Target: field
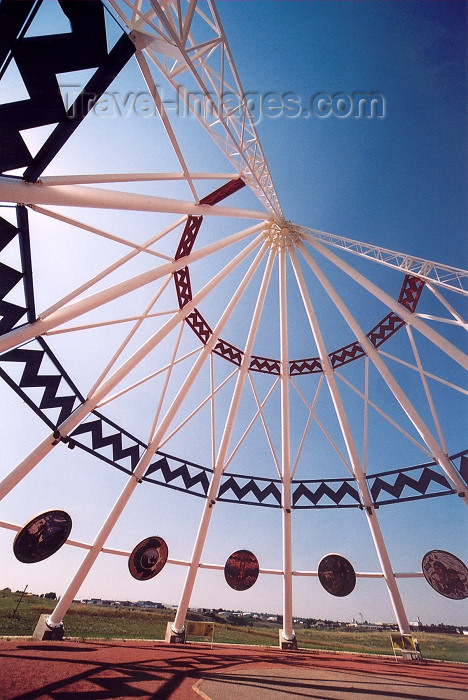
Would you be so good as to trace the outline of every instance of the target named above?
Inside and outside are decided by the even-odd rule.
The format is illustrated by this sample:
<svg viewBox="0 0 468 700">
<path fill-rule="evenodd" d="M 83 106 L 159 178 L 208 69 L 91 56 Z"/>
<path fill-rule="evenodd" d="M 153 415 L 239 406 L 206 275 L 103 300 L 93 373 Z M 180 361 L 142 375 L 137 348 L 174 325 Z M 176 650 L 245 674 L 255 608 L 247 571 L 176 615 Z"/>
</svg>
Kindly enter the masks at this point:
<svg viewBox="0 0 468 700">
<path fill-rule="evenodd" d="M 167 622 L 173 620 L 174 612 L 169 610 L 122 609 L 74 603 L 67 614 L 65 621 L 65 637 L 112 639 L 164 639 Z M 350 628 L 322 629 L 299 629 L 295 630 L 299 647 L 304 648 L 392 655 L 389 631 L 376 630 L 357 630 Z M 0 637 L 31 636 L 40 614 L 52 612 L 56 602 L 33 595 L 24 597 L 16 612 L 20 594 L 7 591 L 0 591 Z M 252 626 L 238 626 L 225 623 L 215 623 L 214 643 L 246 644 L 268 646 L 278 646 L 278 623 L 254 622 Z M 427 632 L 418 632 L 417 636 L 424 658 L 468 663 L 468 636 Z M 199 615 L 188 615 L 194 619 L 204 619 Z"/>
</svg>

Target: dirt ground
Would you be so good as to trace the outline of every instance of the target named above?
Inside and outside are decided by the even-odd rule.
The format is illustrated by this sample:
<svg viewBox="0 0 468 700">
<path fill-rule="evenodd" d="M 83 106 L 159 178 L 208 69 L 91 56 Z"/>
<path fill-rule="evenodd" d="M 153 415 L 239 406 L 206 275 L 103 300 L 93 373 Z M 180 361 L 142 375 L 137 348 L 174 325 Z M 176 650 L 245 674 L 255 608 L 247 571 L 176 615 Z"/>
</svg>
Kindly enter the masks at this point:
<svg viewBox="0 0 468 700">
<path fill-rule="evenodd" d="M 204 645 L 200 644 L 170 645 L 164 643 L 131 640 L 126 642 L 64 640 L 60 642 L 39 642 L 22 639 L 0 641 L 0 700 L 30 700 L 44 698 L 59 700 L 106 700 L 112 698 L 170 698 L 176 700 L 235 700 L 313 698 L 352 698 L 414 700 L 429 698 L 436 700 L 468 700 L 468 665 L 442 662 L 405 662 L 387 658 L 348 654 L 338 654 L 305 650 L 283 652 L 278 649 L 227 645 Z"/>
</svg>

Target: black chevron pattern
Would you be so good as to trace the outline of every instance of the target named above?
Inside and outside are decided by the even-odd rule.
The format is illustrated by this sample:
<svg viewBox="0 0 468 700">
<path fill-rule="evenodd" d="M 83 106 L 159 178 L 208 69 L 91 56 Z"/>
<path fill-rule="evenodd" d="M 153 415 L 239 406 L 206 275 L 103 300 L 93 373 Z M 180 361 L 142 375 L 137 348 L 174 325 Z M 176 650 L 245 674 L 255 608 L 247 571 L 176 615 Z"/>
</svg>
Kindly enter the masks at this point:
<svg viewBox="0 0 468 700">
<path fill-rule="evenodd" d="M 253 502 L 261 505 L 269 496 L 273 497 L 277 505 L 281 506 L 281 492 L 277 482 L 271 480 L 263 489 L 254 478 L 250 478 L 243 486 L 238 482 L 245 479 L 241 477 L 228 476 L 224 482 L 220 485 L 217 500 L 224 501 L 233 500 L 227 498 L 226 495 L 229 491 L 234 495 L 236 500 L 240 502 L 247 503 L 252 501 L 247 501 L 248 497 L 253 497 Z"/>
<path fill-rule="evenodd" d="M 91 440 L 92 451 L 97 451 L 109 446 L 112 448 L 112 461 L 119 463 L 129 458 L 132 472 L 134 470 L 140 458 L 141 450 L 141 445 L 135 442 L 131 445 L 127 447 L 123 447 L 123 434 L 121 430 L 112 426 L 110 423 L 101 418 L 96 418 L 93 414 L 89 419 L 80 424 L 70 435 L 74 439 L 78 436 L 82 436 L 88 434 Z M 113 430 L 112 434 L 105 435 L 103 430 L 104 426 Z"/>
<path fill-rule="evenodd" d="M 23 272 L 12 268 L 0 262 L 0 334 L 6 333 L 13 328 L 26 312 L 27 308 L 12 303 L 5 300 L 5 298 L 16 285 L 24 277 Z M 0 218 L 0 253 L 18 234 L 18 229 L 3 218 Z"/>
<path fill-rule="evenodd" d="M 44 387 L 42 397 L 37 402 L 39 413 L 47 425 L 52 423 L 43 411 L 53 408 L 61 408 L 57 425 L 68 417 L 77 403 L 83 400 L 45 343 L 41 340 L 43 347 L 40 351 L 23 347 L 0 355 L 0 363 L 19 362 L 25 365 L 18 387 L 11 379 L 8 383 L 30 404 L 34 404 L 23 389 Z M 146 446 L 140 441 L 96 411 L 70 434 L 76 446 L 93 454 L 98 458 L 129 474 L 133 472 Z M 374 504 L 380 505 L 451 494 L 455 493 L 445 476 L 435 470 L 435 463 L 367 476 Z M 201 496 L 207 495 L 212 470 L 164 453 L 156 453 L 156 458 L 148 468 L 143 480 Z M 342 481 L 334 479 L 329 481 L 293 481 L 293 508 L 307 508 L 351 507 L 359 504 L 359 495 L 353 481 L 348 478 Z M 281 505 L 280 481 L 255 477 L 226 474 L 219 490 L 218 500 L 276 507 Z M 452 460 L 460 459 L 459 471 L 465 479 L 467 475 L 468 453 L 463 452 L 453 456 Z M 56 366 L 57 375 L 40 374 L 41 364 L 45 356 Z M 67 386 L 68 396 L 57 396 L 58 388 Z M 103 450 L 111 446 L 112 458 L 107 457 Z M 429 492 L 430 486 L 438 485 L 438 490 Z M 416 478 L 410 475 L 415 471 L 420 473 Z M 174 484 L 179 478 L 184 486 Z M 403 494 L 405 489 L 410 489 L 410 495 Z M 311 487 L 312 482 L 319 486 Z M 152 474 L 161 478 L 156 480 Z"/>
<path fill-rule="evenodd" d="M 404 489 L 408 488 L 413 491 L 421 495 L 425 495 L 432 484 L 437 484 L 450 492 L 454 492 L 445 476 L 427 466 L 422 469 L 421 474 L 417 479 L 402 471 L 398 473 L 393 483 L 388 483 L 388 481 L 384 481 L 382 477 L 378 475 L 373 478 L 373 482 L 370 489 L 374 502 L 377 503 L 382 501 L 381 495 L 391 496 L 393 501 L 401 499 Z"/>
<path fill-rule="evenodd" d="M 154 474 L 162 475 L 163 483 L 169 485 L 180 477 L 185 485 L 185 490 L 189 491 L 193 490 L 197 487 L 201 488 L 203 495 L 207 494 L 209 486 L 209 480 L 206 468 L 190 465 L 198 471 L 191 476 L 189 464 L 181 462 L 177 459 L 178 467 L 171 468 L 167 457 L 162 457 L 150 465 L 145 473 L 144 480 L 154 481 L 154 477 L 150 480 L 148 477 Z M 162 483 L 156 481 L 154 483 Z"/>
<path fill-rule="evenodd" d="M 20 72 L 30 98 L 26 100 L 0 106 L 0 120 L 2 127 L 1 169 L 6 170 L 27 166 L 31 162 L 32 158 L 20 134 L 21 130 L 58 122 L 66 118 L 65 106 L 62 100 L 56 75 L 61 73 L 96 67 L 107 53 L 103 6 L 100 2 L 90 3 L 59 2 L 62 10 L 69 19 L 72 27 L 71 33 L 28 38 L 22 38 L 13 44 L 12 55 Z M 3 19 L 12 22 L 12 16 L 23 14 L 24 8 L 16 8 L 23 3 L 4 1 L 1 6 Z"/>
<path fill-rule="evenodd" d="M 9 362 L 24 363 L 24 368 L 19 384 L 19 388 L 44 388 L 39 404 L 41 410 L 60 408 L 59 416 L 57 421 L 57 425 L 64 421 L 73 411 L 76 399 L 76 395 L 56 396 L 62 381 L 61 374 L 40 374 L 41 365 L 45 355 L 45 351 L 29 349 L 24 347 L 15 349 L 3 354 L 1 358 L 2 363 Z"/>
<path fill-rule="evenodd" d="M 335 505 L 339 505 L 347 495 L 355 502 L 352 505 L 360 504 L 359 493 L 351 480 L 345 480 L 342 482 L 327 482 L 323 481 L 319 483 L 318 487 L 313 491 L 305 484 L 311 482 L 301 482 L 293 492 L 293 504 L 295 508 L 307 507 L 311 506 L 298 505 L 299 499 L 304 498 L 315 506 L 327 507 L 326 503 L 326 499 L 330 499 Z M 325 504 L 320 504 L 321 499 L 325 499 Z M 334 487 L 336 483 L 337 488 Z"/>
<path fill-rule="evenodd" d="M 14 59 L 30 98 L 0 106 L 0 172 L 26 167 L 24 178 L 30 181 L 36 179 L 92 107 L 96 101 L 135 51 L 133 43 L 124 35 L 108 54 L 104 10 L 100 0 L 59 0 L 60 8 L 70 22 L 71 32 L 53 35 L 26 37 L 18 34 L 23 24 L 35 11 L 38 5 L 28 1 L 3 0 L 0 6 L 0 23 L 4 32 L 0 46 L 0 63 Z M 67 111 L 62 99 L 56 74 L 96 68 L 96 72 L 75 104 Z M 31 155 L 20 133 L 23 130 L 50 124 L 58 124 L 35 157 Z"/>
</svg>

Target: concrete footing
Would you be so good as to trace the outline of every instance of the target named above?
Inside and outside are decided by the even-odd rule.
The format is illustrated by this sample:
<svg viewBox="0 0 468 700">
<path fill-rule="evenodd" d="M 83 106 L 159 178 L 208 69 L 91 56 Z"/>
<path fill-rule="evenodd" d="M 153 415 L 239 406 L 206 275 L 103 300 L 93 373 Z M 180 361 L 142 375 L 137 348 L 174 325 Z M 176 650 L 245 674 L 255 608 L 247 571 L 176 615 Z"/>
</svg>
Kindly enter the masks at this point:
<svg viewBox="0 0 468 700">
<path fill-rule="evenodd" d="M 47 623 L 48 614 L 41 614 L 33 634 L 33 639 L 42 640 L 62 640 L 64 635 L 64 631 L 63 624 L 59 627 L 50 627 Z"/>
<path fill-rule="evenodd" d="M 176 633 L 172 628 L 172 622 L 167 623 L 165 639 L 166 643 L 173 644 L 185 644 L 186 636 L 185 628 L 182 632 Z"/>
<path fill-rule="evenodd" d="M 282 630 L 279 630 L 279 643 L 280 649 L 286 651 L 297 650 L 297 640 L 295 636 L 290 640 L 284 638 L 282 634 Z"/>
</svg>

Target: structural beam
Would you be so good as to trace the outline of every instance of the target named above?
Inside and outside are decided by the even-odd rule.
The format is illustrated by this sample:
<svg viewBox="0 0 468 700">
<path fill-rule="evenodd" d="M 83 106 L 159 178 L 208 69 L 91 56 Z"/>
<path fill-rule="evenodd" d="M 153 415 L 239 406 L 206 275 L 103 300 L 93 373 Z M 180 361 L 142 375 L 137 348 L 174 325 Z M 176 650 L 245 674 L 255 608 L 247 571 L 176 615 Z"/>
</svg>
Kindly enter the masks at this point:
<svg viewBox="0 0 468 700">
<path fill-rule="evenodd" d="M 110 190 L 99 188 L 92 188 L 81 185 L 52 185 L 42 186 L 40 182 L 30 183 L 8 177 L 0 176 L 0 201 L 27 204 L 36 204 L 72 207 L 79 207 L 183 214 L 192 215 L 230 217 L 245 219 L 263 220 L 268 218 L 267 213 L 257 211 L 217 205 L 211 206 L 175 199 Z"/>
<path fill-rule="evenodd" d="M 97 406 L 119 383 L 126 376 L 180 323 L 184 321 L 185 317 L 239 264 L 246 258 L 258 244 L 259 240 L 254 240 L 219 272 L 195 297 L 176 313 L 105 381 L 97 388 L 95 392 L 68 417 L 57 429 L 61 436 L 66 436 L 90 413 L 94 410 Z M 52 433 L 43 441 L 14 469 L 0 483 L 0 500 L 12 490 L 53 448 L 59 442 Z"/>
<path fill-rule="evenodd" d="M 38 320 L 26 325 L 16 328 L 0 337 L 0 353 L 5 352 L 36 337 L 43 335 L 48 331 L 113 300 L 117 299 L 126 294 L 175 272 L 186 266 L 190 263 L 203 258 L 230 244 L 248 237 L 264 228 L 264 224 L 258 224 L 193 252 L 188 255 L 150 270 L 118 284 L 79 300 L 75 301 L 55 310 L 43 319 L 39 316 Z M 257 245 L 262 237 L 257 240 Z"/>
<path fill-rule="evenodd" d="M 374 261 L 388 267 L 401 270 L 407 274 L 411 274 L 441 287 L 467 295 L 468 291 L 468 271 L 406 254 L 326 232 L 301 226 L 293 226 L 309 242 L 314 240 Z"/>
<path fill-rule="evenodd" d="M 291 259 L 303 302 L 318 351 L 322 366 L 345 445 L 355 478 L 358 486 L 363 507 L 382 569 L 392 605 L 401 634 L 410 634 L 409 623 L 397 585 L 389 557 L 365 476 L 343 402 L 338 387 L 335 376 L 310 296 L 298 261 L 296 251 L 291 251 Z"/>
<path fill-rule="evenodd" d="M 293 628 L 293 615 L 292 602 L 293 598 L 292 583 L 292 514 L 291 481 L 290 409 L 289 386 L 290 379 L 289 374 L 288 314 L 287 279 L 286 269 L 287 249 L 284 240 L 280 239 L 279 252 L 279 303 L 280 325 L 281 383 L 281 456 L 282 512 L 283 548 L 283 628 L 281 632 L 281 646 L 286 648 L 290 645 L 295 646 L 295 636 Z"/>
<path fill-rule="evenodd" d="M 220 480 L 225 467 L 226 457 L 239 407 L 240 401 L 248 371 L 254 342 L 257 332 L 274 261 L 274 253 L 270 251 L 261 286 L 250 327 L 245 350 L 225 423 L 222 437 L 216 460 L 212 478 L 202 514 L 184 586 L 175 619 L 172 628 L 176 635 L 183 632 L 187 611 L 200 562 L 203 549 L 218 491 Z"/>
<path fill-rule="evenodd" d="M 432 454 L 463 500 L 468 506 L 468 493 L 462 478 L 455 469 L 437 441 L 434 437 L 414 406 L 385 364 L 379 354 L 360 327 L 343 301 L 310 254 L 300 241 L 298 247 L 325 290 L 348 325 L 355 334 L 357 339 L 408 418 L 428 447 Z"/>
<path fill-rule="evenodd" d="M 52 628 L 62 627 L 62 619 L 81 586 L 134 491 L 144 475 L 155 453 L 198 376 L 206 361 L 216 344 L 222 331 L 232 312 L 242 296 L 265 253 L 266 242 L 259 251 L 256 257 L 227 307 L 210 339 L 202 349 L 197 359 L 156 430 L 143 455 L 101 528 L 92 546 L 47 622 L 48 626 Z"/>
</svg>

